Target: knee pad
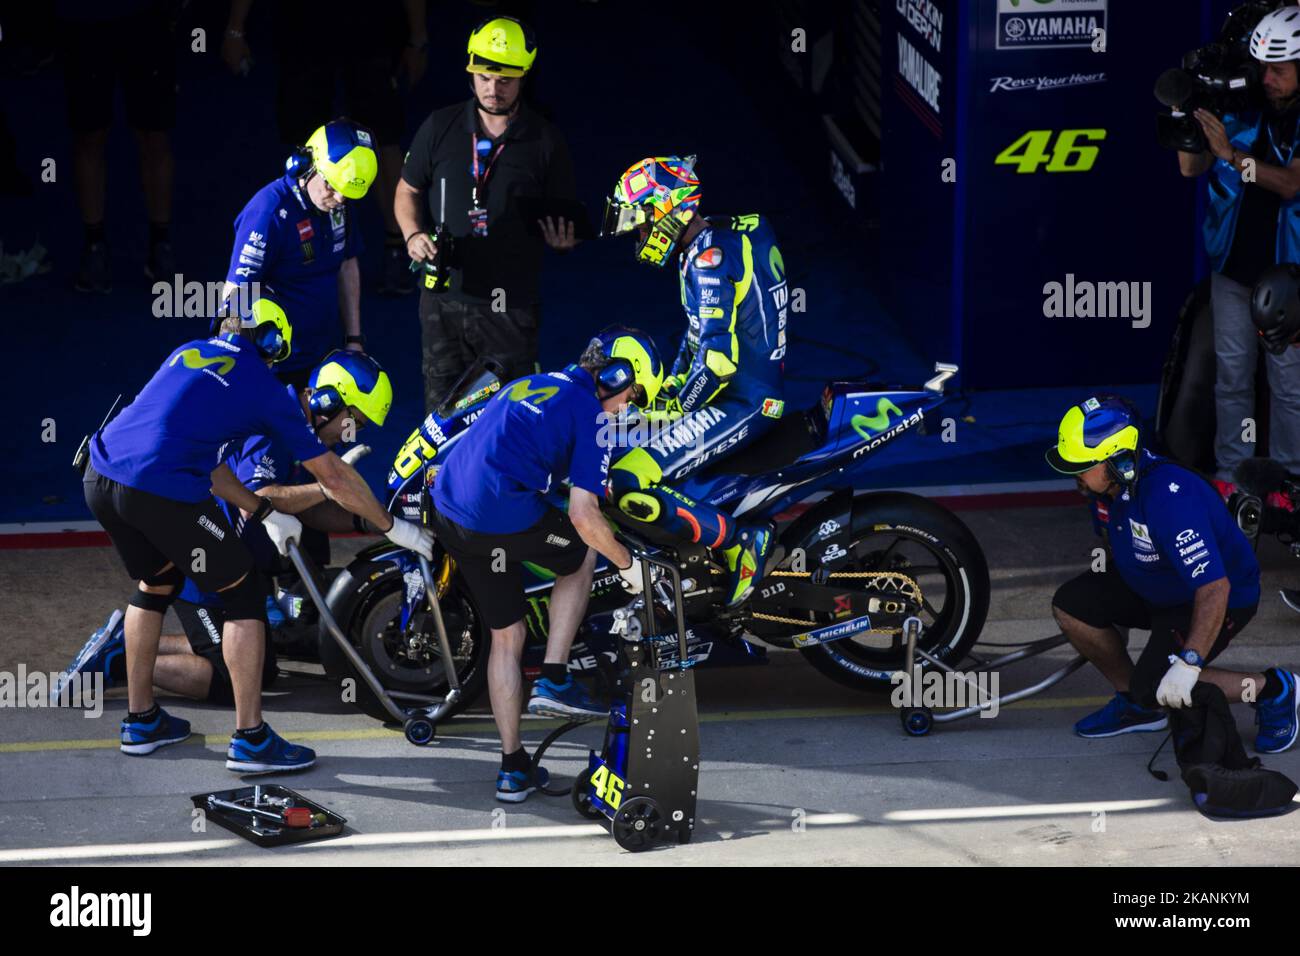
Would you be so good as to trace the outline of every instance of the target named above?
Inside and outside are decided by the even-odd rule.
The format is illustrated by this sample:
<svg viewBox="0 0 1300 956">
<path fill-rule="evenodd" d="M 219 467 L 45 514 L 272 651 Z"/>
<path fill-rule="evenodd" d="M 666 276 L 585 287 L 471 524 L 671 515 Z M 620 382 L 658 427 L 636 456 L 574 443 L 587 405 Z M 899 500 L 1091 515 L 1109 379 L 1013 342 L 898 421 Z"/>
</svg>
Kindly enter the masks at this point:
<svg viewBox="0 0 1300 956">
<path fill-rule="evenodd" d="M 226 620 L 262 620 L 266 613 L 265 592 L 261 577 L 254 571 L 250 571 L 241 582 L 233 587 L 218 592 Z"/>
<path fill-rule="evenodd" d="M 159 594 L 137 590 L 130 600 L 129 605 L 147 611 L 165 613 L 178 597 L 179 589 L 167 594 Z"/>
</svg>

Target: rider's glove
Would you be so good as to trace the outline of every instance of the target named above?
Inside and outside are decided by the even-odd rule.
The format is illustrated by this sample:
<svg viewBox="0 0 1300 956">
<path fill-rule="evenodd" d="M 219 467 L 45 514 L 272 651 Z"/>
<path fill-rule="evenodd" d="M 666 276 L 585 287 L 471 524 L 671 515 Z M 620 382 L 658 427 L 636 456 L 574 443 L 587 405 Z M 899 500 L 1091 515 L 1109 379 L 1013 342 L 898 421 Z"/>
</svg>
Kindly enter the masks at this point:
<svg viewBox="0 0 1300 956">
<path fill-rule="evenodd" d="M 398 518 L 394 518 L 392 527 L 385 534 L 388 539 L 398 546 L 415 552 L 429 560 L 432 560 L 432 548 L 434 537 L 432 532 L 411 522 Z"/>
<path fill-rule="evenodd" d="M 341 456 L 341 460 L 345 463 L 351 466 L 355 466 L 356 462 L 370 453 L 372 449 L 368 445 L 362 444 L 357 444 Z"/>
<path fill-rule="evenodd" d="M 685 379 L 685 375 L 680 374 L 667 376 L 661 386 L 658 394 L 657 399 L 667 400 L 676 398 Z"/>
<path fill-rule="evenodd" d="M 289 541 L 297 542 L 301 538 L 302 525 L 300 521 L 292 515 L 271 511 L 262 518 L 261 522 L 277 551 L 283 556 L 287 556 Z"/>
<path fill-rule="evenodd" d="M 1156 697 L 1159 704 L 1168 708 L 1190 707 L 1192 703 L 1191 693 L 1201 674 L 1201 668 L 1189 664 L 1178 656 L 1169 655 L 1170 665 L 1158 687 Z"/>
<path fill-rule="evenodd" d="M 637 595 L 643 592 L 644 584 L 642 562 L 633 555 L 631 566 L 619 569 L 619 574 L 622 580 L 622 586 L 630 595 Z"/>
</svg>

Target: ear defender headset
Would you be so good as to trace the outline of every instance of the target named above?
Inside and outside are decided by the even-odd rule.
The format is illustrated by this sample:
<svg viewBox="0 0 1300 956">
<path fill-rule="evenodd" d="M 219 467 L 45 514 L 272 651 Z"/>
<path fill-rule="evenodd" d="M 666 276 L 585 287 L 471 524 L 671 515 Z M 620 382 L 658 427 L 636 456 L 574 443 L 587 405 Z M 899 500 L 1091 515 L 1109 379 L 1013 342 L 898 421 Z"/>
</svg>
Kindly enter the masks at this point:
<svg viewBox="0 0 1300 956">
<path fill-rule="evenodd" d="M 321 417 L 328 423 L 353 404 L 374 425 L 382 427 L 392 403 L 392 388 L 390 379 L 381 366 L 371 357 L 344 350 L 333 350 L 313 372 L 308 383 L 313 390 L 307 402 L 311 415 Z"/>
<path fill-rule="evenodd" d="M 249 338 L 260 355 L 273 363 L 283 361 L 291 354 L 292 328 L 285 312 L 273 299 L 274 292 L 263 286 L 263 296 L 253 303 L 250 314 L 241 321 L 245 329 L 252 329 Z"/>
<path fill-rule="evenodd" d="M 612 358 L 608 363 L 596 373 L 595 377 L 598 384 L 607 395 L 617 394 L 634 382 L 635 378 L 635 373 L 631 362 L 624 358 Z"/>
</svg>

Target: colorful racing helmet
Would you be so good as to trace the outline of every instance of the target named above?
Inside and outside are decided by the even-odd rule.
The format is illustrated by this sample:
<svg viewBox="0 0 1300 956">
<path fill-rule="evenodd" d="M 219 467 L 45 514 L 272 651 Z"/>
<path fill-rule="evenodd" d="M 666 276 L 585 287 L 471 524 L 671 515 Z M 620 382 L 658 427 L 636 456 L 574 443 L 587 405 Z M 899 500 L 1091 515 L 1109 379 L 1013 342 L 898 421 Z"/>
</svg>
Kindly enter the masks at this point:
<svg viewBox="0 0 1300 956">
<path fill-rule="evenodd" d="M 392 403 L 393 393 L 389 376 L 373 358 L 355 351 L 333 350 L 313 371 L 308 383 L 313 391 L 308 401 L 311 412 L 331 420 L 351 405 L 377 426 L 383 425 Z"/>
<path fill-rule="evenodd" d="M 466 71 L 472 73 L 486 73 L 511 77 L 521 77 L 528 73 L 536 57 L 537 46 L 531 31 L 519 20 L 508 17 L 497 17 L 481 22 L 470 35 L 467 48 L 469 59 Z"/>
<path fill-rule="evenodd" d="M 610 393 L 620 392 L 631 383 L 636 383 L 629 401 L 641 408 L 649 407 L 659 393 L 663 379 L 663 366 L 657 349 L 651 337 L 642 331 L 620 326 L 610 326 L 593 338 L 587 348 L 599 346 L 603 355 L 611 361 L 595 374 L 597 382 Z"/>
<path fill-rule="evenodd" d="M 274 363 L 283 361 L 291 355 L 292 326 L 283 308 L 276 303 L 274 291 L 264 285 L 262 296 L 253 302 L 248 312 L 241 316 L 241 327 L 252 330 L 250 338 L 258 352 L 265 358 Z"/>
<path fill-rule="evenodd" d="M 346 120 L 335 120 L 317 129 L 307 141 L 306 152 L 310 154 L 313 168 L 334 189 L 350 200 L 364 197 L 377 175 L 377 160 L 371 133 L 363 127 Z"/>
<path fill-rule="evenodd" d="M 1068 410 L 1059 424 L 1057 444 L 1047 450 L 1046 458 L 1052 469 L 1065 474 L 1076 475 L 1107 462 L 1112 479 L 1121 484 L 1131 483 L 1137 477 L 1137 458 L 1140 445 L 1140 414 L 1132 404 L 1119 396 L 1103 394 L 1089 398 Z"/>
<path fill-rule="evenodd" d="M 693 171 L 696 156 L 644 158 L 624 172 L 606 202 L 601 236 L 620 236 L 637 230 L 646 223 L 651 227 L 637 246 L 634 253 L 637 261 L 661 267 L 667 263 L 686 227 L 697 214 L 700 201 L 700 184 Z"/>
</svg>

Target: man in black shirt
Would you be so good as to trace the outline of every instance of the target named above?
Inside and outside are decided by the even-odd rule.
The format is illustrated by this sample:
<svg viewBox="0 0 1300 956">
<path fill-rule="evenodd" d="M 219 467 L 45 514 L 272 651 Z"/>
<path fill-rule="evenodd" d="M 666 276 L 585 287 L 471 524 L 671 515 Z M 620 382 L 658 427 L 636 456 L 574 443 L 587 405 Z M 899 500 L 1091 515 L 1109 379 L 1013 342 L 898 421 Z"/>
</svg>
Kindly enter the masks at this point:
<svg viewBox="0 0 1300 956">
<path fill-rule="evenodd" d="M 1260 345 L 1250 315 L 1251 291 L 1265 269 L 1279 262 L 1300 262 L 1300 157 L 1297 153 L 1297 125 L 1300 121 L 1300 83 L 1296 72 L 1300 53 L 1300 7 L 1286 5 L 1263 18 L 1252 35 L 1250 50 L 1262 65 L 1264 105 L 1258 113 L 1226 114 L 1222 119 L 1203 109 L 1195 112 L 1209 147 L 1202 153 L 1179 152 L 1180 171 L 1187 177 L 1210 173 L 1209 204 L 1204 230 L 1207 253 L 1211 259 L 1216 371 L 1216 486 L 1226 498 L 1234 491 L 1233 474 L 1238 464 L 1256 453 L 1246 429 L 1255 409 L 1255 375 Z M 1272 394 L 1269 453 L 1291 471 L 1300 470 L 1300 351 L 1268 356 L 1268 376 Z M 1294 503 L 1277 499 L 1273 504 L 1290 509 Z"/>
<path fill-rule="evenodd" d="M 528 30 L 517 20 L 501 17 L 484 22 L 470 35 L 468 67 L 474 98 L 432 113 L 419 128 L 409 150 L 395 197 L 395 213 L 412 260 L 431 263 L 442 251 L 429 235 L 429 225 L 444 224 L 454 239 L 450 287 L 444 292 L 434 291 L 427 276 L 420 297 L 426 408 L 432 408 L 469 365 L 479 358 L 491 358 L 504 365 L 507 381 L 534 371 L 538 351 L 539 279 L 544 244 L 563 252 L 576 246 L 573 222 L 541 220 L 541 237 L 531 234 L 518 204 L 521 198 L 573 199 L 575 192 L 573 165 L 567 145 L 557 127 L 521 102 L 520 92 L 537 50 Z M 421 197 L 427 202 L 429 217 L 421 215 Z"/>
</svg>

